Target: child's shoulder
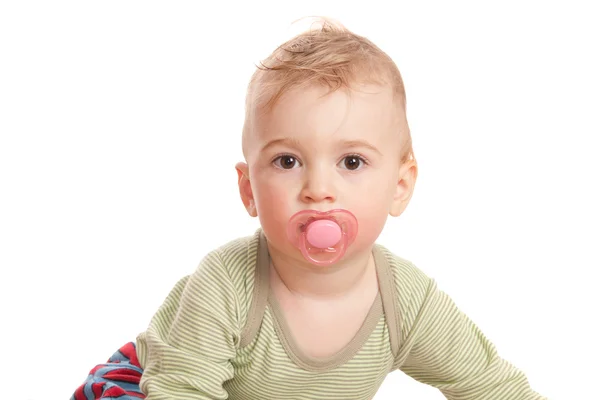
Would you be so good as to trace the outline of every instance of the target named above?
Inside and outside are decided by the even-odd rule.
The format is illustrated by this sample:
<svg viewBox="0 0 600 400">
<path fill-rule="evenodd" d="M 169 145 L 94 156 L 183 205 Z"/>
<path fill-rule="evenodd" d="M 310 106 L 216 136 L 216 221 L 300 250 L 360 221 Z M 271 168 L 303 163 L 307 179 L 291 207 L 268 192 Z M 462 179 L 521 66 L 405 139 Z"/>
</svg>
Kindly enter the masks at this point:
<svg viewBox="0 0 600 400">
<path fill-rule="evenodd" d="M 390 342 L 396 358 L 400 351 L 400 344 L 404 343 L 416 320 L 419 313 L 426 304 L 426 300 L 435 286 L 435 282 L 431 279 L 409 259 L 396 254 L 381 244 L 375 244 L 373 249 L 380 287 L 383 298 L 383 305 L 390 332 Z"/>
<path fill-rule="evenodd" d="M 383 257 L 379 260 L 384 260 L 390 267 L 394 271 L 399 273 L 422 274 L 424 273 L 409 259 L 399 255 L 388 248 L 382 244 L 376 243 L 374 247 L 376 257 Z"/>
<path fill-rule="evenodd" d="M 261 230 L 259 229 L 254 234 L 236 238 L 229 241 L 215 248 L 205 255 L 200 266 L 204 265 L 206 260 L 214 260 L 213 264 L 217 264 L 218 267 L 228 270 L 239 270 L 241 265 L 254 264 L 256 260 L 260 238 L 260 234 Z"/>
<path fill-rule="evenodd" d="M 253 234 L 233 239 L 217 247 L 207 253 L 201 261 L 191 277 L 192 281 L 202 280 L 205 284 L 219 285 L 225 291 L 238 298 L 242 303 L 251 301 L 253 293 L 255 282 L 260 282 L 260 265 L 264 264 L 265 257 L 259 249 L 261 245 L 261 230 L 259 229 Z"/>
<path fill-rule="evenodd" d="M 258 250 L 262 229 L 258 229 L 253 234 L 240 237 L 231 240 L 223 244 L 211 252 L 217 254 L 226 265 L 234 264 L 238 264 L 241 262 L 247 262 L 256 259 L 256 254 Z"/>
<path fill-rule="evenodd" d="M 393 281 L 398 292 L 411 292 L 427 290 L 433 284 L 435 284 L 434 280 L 430 277 L 421 269 L 415 265 L 412 261 L 393 252 L 386 247 L 380 244 L 375 244 L 375 256 L 379 258 L 379 262 L 388 266 L 387 270 L 392 275 Z"/>
</svg>

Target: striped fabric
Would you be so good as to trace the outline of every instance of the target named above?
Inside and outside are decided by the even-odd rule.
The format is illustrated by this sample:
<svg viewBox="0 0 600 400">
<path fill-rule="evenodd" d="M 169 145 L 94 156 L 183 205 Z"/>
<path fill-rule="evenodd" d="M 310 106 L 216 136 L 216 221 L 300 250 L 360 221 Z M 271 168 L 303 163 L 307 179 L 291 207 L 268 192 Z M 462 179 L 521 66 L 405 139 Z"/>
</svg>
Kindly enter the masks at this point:
<svg viewBox="0 0 600 400">
<path fill-rule="evenodd" d="M 316 359 L 303 354 L 294 341 L 276 299 L 269 290 L 268 271 L 269 259 L 262 233 L 259 229 L 254 236 L 235 240 L 208 254 L 193 274 L 177 283 L 151 321 L 148 329 L 137 337 L 137 354 L 144 371 L 140 385 L 148 400 L 169 399 L 222 399 L 245 400 L 293 399 L 302 400 L 333 399 L 372 399 L 387 374 L 398 369 L 419 381 L 439 389 L 446 398 L 456 400 L 534 400 L 546 399 L 531 389 L 524 374 L 508 362 L 499 357 L 494 347 L 468 317 L 458 310 L 451 298 L 437 287 L 435 282 L 412 264 L 378 245 L 373 250 L 381 290 L 363 326 L 348 346 L 333 357 Z"/>
<path fill-rule="evenodd" d="M 91 370 L 85 382 L 72 395 L 71 400 L 91 400 L 104 399 L 137 400 L 142 399 L 145 397 L 139 388 L 139 382 L 143 372 L 137 358 L 135 344 L 131 342 L 123 346 L 109 358 L 106 363 L 98 365 Z"/>
</svg>

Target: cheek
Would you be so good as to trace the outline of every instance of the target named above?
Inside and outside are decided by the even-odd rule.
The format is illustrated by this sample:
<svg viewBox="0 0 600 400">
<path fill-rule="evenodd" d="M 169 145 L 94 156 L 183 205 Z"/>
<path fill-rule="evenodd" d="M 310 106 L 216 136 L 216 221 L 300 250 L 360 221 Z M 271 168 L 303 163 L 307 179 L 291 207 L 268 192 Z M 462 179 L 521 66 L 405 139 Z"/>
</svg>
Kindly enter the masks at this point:
<svg viewBox="0 0 600 400">
<path fill-rule="evenodd" d="M 280 184 L 274 183 L 260 183 L 253 188 L 255 200 L 259 218 L 265 230 L 272 230 L 278 225 L 284 224 L 284 229 L 290 214 L 289 206 L 290 202 L 288 198 L 289 194 Z"/>
<path fill-rule="evenodd" d="M 377 193 L 377 195 L 368 196 L 360 195 L 356 195 L 350 206 L 358 220 L 359 226 L 357 241 L 358 246 L 363 245 L 368 246 L 375 242 L 381 233 L 387 220 L 393 194 L 393 189 L 388 180 L 382 179 L 371 179 L 367 185 L 361 189 L 363 193 Z"/>
<path fill-rule="evenodd" d="M 271 183 L 269 184 L 262 183 L 256 186 L 254 195 L 259 219 L 261 227 L 271 246 L 282 252 L 290 254 L 296 250 L 287 239 L 287 227 L 289 219 L 294 212 L 291 208 L 292 200 L 290 190 L 286 190 L 284 185 L 274 180 L 262 180 Z"/>
<path fill-rule="evenodd" d="M 358 233 L 356 240 L 358 246 L 364 245 L 368 247 L 375 242 L 383 230 L 388 214 L 388 209 L 382 204 L 373 204 L 374 208 L 362 209 L 357 209 L 355 214 L 357 218 L 359 226 Z"/>
</svg>

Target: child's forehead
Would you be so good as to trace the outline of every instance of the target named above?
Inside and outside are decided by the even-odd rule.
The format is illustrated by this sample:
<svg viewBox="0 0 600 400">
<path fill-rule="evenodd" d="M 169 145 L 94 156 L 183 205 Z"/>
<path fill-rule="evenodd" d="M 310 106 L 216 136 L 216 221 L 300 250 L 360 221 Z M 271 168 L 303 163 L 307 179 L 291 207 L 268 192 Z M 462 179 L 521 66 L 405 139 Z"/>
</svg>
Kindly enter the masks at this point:
<svg viewBox="0 0 600 400">
<path fill-rule="evenodd" d="M 398 119 L 398 115 L 401 109 L 394 99 L 392 91 L 386 87 L 371 85 L 366 85 L 356 90 L 340 90 L 332 91 L 322 87 L 297 88 L 286 93 L 272 108 L 257 119 L 257 140 L 268 140 L 275 136 L 285 135 L 310 139 L 313 133 L 321 137 L 342 138 L 349 140 L 371 137 L 375 138 L 394 127 Z"/>
<path fill-rule="evenodd" d="M 322 108 L 345 106 L 352 106 L 352 108 L 358 110 L 368 108 L 376 103 L 378 106 L 392 104 L 394 99 L 394 94 L 392 88 L 388 85 L 370 84 L 366 83 L 362 84 L 357 83 L 351 87 L 342 87 L 335 89 L 321 85 L 296 86 L 286 91 L 278 100 L 270 110 L 274 113 L 284 111 L 292 108 L 305 111 L 313 111 Z"/>
</svg>

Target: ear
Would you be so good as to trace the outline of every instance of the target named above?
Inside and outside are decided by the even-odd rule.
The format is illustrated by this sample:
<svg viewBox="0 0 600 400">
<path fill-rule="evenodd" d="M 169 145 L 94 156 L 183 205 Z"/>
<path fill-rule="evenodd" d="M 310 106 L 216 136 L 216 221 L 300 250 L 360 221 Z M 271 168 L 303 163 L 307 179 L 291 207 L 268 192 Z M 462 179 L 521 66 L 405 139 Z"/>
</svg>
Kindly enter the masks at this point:
<svg viewBox="0 0 600 400">
<path fill-rule="evenodd" d="M 252 190 L 249 175 L 249 168 L 247 164 L 243 162 L 238 162 L 235 167 L 237 172 L 238 178 L 238 183 L 240 196 L 243 203 L 247 211 L 251 217 L 257 217 L 257 212 Z"/>
<path fill-rule="evenodd" d="M 412 160 L 409 160 L 400 167 L 398 177 L 396 188 L 390 209 L 389 214 L 395 217 L 400 216 L 406 208 L 412 196 L 414 189 L 418 172 L 416 161 Z"/>
</svg>

